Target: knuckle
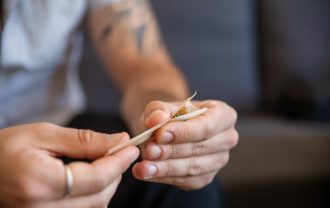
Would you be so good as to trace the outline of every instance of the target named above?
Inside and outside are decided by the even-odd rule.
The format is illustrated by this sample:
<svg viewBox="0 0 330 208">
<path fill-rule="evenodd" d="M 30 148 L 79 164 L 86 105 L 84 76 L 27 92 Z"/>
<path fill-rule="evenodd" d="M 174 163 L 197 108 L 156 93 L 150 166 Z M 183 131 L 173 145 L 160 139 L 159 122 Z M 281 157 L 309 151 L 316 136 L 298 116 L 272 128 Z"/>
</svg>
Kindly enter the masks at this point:
<svg viewBox="0 0 330 208">
<path fill-rule="evenodd" d="M 237 120 L 238 116 L 237 111 L 235 109 L 228 105 L 226 105 L 226 107 L 228 110 L 228 119 L 233 123 L 231 124 L 235 124 Z"/>
<path fill-rule="evenodd" d="M 168 158 L 176 158 L 179 153 L 178 148 L 177 150 L 176 145 L 172 144 L 168 144 L 170 145 L 167 145 L 169 150 L 168 149 L 169 154 L 168 152 Z"/>
<path fill-rule="evenodd" d="M 38 191 L 34 189 L 30 180 L 25 177 L 20 177 L 18 178 L 17 179 L 16 185 L 17 193 L 17 201 L 21 202 L 26 203 L 32 202 L 38 198 Z"/>
<path fill-rule="evenodd" d="M 172 184 L 175 184 L 177 186 L 181 186 L 185 187 L 187 183 L 187 179 L 184 177 L 174 177 L 170 180 L 172 180 Z"/>
<path fill-rule="evenodd" d="M 224 112 L 224 115 L 223 114 L 223 113 L 222 113 L 221 117 L 222 116 L 226 116 L 226 118 L 231 124 L 235 124 L 237 120 L 238 115 L 236 110 L 232 107 L 226 103 L 224 102 L 220 102 L 218 103 L 219 111 L 219 112 L 223 112 Z"/>
<path fill-rule="evenodd" d="M 230 106 L 231 112 L 231 116 L 233 117 L 231 117 L 233 121 L 233 123 L 237 123 L 236 122 L 238 118 L 238 114 L 236 110 L 231 107 Z"/>
<path fill-rule="evenodd" d="M 205 186 L 205 184 L 203 180 L 199 177 L 200 178 L 195 178 L 191 179 L 189 184 L 186 185 L 185 190 L 191 191 L 192 190 L 197 190 Z"/>
<path fill-rule="evenodd" d="M 185 143 L 189 141 L 189 134 L 186 128 L 182 125 L 177 125 L 175 131 L 173 132 L 174 136 L 174 140 L 181 140 L 179 141 Z"/>
<path fill-rule="evenodd" d="M 219 106 L 223 103 L 222 102 L 214 100 L 207 100 L 207 106 L 214 107 Z"/>
<path fill-rule="evenodd" d="M 204 128 L 204 136 L 205 138 L 209 138 L 213 136 L 215 127 L 214 124 L 207 122 L 209 123 L 205 123 L 203 130 Z"/>
<path fill-rule="evenodd" d="M 95 133 L 91 130 L 79 129 L 77 131 L 77 136 L 80 143 L 81 144 L 85 146 L 85 145 L 87 146 L 92 144 L 92 140 Z"/>
<path fill-rule="evenodd" d="M 192 149 L 192 156 L 197 156 L 202 154 L 208 152 L 209 148 L 209 146 L 203 142 L 198 142 L 200 143 L 194 143 Z"/>
<path fill-rule="evenodd" d="M 188 189 L 186 189 L 190 191 L 193 190 L 197 190 L 202 188 L 204 186 L 199 183 L 197 184 L 198 183 L 190 185 Z"/>
<path fill-rule="evenodd" d="M 221 111 L 229 106 L 224 102 L 222 101 L 214 101 L 213 104 L 214 107 L 219 109 Z"/>
<path fill-rule="evenodd" d="M 204 175 L 200 177 L 194 179 L 189 188 L 191 189 L 189 190 L 195 190 L 200 189 L 212 183 L 214 177 L 213 174 L 206 174 L 208 175 Z"/>
<path fill-rule="evenodd" d="M 202 178 L 204 186 L 211 184 L 214 178 L 214 176 L 210 174 L 206 174 L 208 175 L 203 176 L 203 178 Z"/>
<path fill-rule="evenodd" d="M 174 169 L 170 162 L 167 160 L 165 160 L 161 162 L 161 168 L 163 171 L 163 175 L 166 176 L 172 176 L 174 173 Z"/>
<path fill-rule="evenodd" d="M 189 159 L 189 161 L 187 171 L 188 176 L 193 176 L 200 175 L 203 171 L 203 170 L 202 166 L 198 163 L 197 159 L 193 158 Z"/>
<path fill-rule="evenodd" d="M 235 129 L 234 128 L 231 132 L 231 137 L 230 135 L 231 143 L 231 147 L 234 147 L 238 144 L 239 140 L 239 134 L 237 130 Z"/>
<path fill-rule="evenodd" d="M 59 176 L 60 172 L 63 172 L 64 162 L 61 160 L 54 160 L 56 161 L 52 161 L 52 164 L 54 164 L 50 167 L 53 171 L 58 173 Z M 51 183 L 50 187 L 53 193 L 61 193 L 63 190 L 63 186 L 62 184 L 57 182 L 58 181 L 55 181 Z"/>
<path fill-rule="evenodd" d="M 201 176 L 195 177 L 197 176 L 186 178 L 177 178 L 173 179 L 176 180 L 176 185 L 177 185 L 182 189 L 186 191 L 197 190 L 202 188 L 212 183 L 213 179 L 214 179 L 215 173 L 210 173 L 212 174 L 206 174 Z M 178 180 L 182 180 L 183 181 L 178 181 Z"/>
<path fill-rule="evenodd" d="M 236 110 L 233 108 L 231 108 L 233 112 L 233 114 L 232 112 L 233 116 L 234 122 L 236 122 L 238 118 L 238 114 Z"/>
</svg>

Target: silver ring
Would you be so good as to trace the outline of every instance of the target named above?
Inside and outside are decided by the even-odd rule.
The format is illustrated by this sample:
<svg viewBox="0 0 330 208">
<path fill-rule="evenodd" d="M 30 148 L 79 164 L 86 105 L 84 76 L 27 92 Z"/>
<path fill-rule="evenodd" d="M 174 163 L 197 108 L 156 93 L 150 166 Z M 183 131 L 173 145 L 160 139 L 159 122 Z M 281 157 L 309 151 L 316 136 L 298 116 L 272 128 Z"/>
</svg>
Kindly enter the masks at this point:
<svg viewBox="0 0 330 208">
<path fill-rule="evenodd" d="M 70 170 L 69 166 L 65 165 L 65 171 L 66 183 L 64 196 L 67 197 L 71 194 L 73 185 L 73 175 L 71 169 Z"/>
</svg>

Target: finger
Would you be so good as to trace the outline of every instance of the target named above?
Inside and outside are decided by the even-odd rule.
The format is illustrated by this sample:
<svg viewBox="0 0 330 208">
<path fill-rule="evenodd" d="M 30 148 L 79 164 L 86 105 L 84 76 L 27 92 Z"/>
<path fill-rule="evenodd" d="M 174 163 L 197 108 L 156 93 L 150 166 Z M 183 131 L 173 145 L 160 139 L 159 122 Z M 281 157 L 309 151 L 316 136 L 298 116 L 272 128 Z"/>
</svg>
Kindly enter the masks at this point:
<svg viewBox="0 0 330 208">
<path fill-rule="evenodd" d="M 199 189 L 204 187 L 209 184 L 213 181 L 216 174 L 216 172 L 212 172 L 200 176 L 180 177 L 166 177 L 162 178 L 150 179 L 145 180 L 145 181 L 159 183 L 177 186 L 178 187 L 186 191 Z"/>
<path fill-rule="evenodd" d="M 238 140 L 238 132 L 233 128 L 224 131 L 206 140 L 195 142 L 175 144 L 176 143 L 164 144 L 158 144 L 152 141 L 146 145 L 145 150 L 141 150 L 142 158 L 150 160 L 159 160 L 172 159 L 192 157 L 210 154 L 216 153 L 217 152 L 229 150 L 237 144 Z"/>
<path fill-rule="evenodd" d="M 231 127 L 235 124 L 237 115 L 235 111 L 230 107 L 222 102 L 210 100 L 211 101 L 198 102 L 194 102 L 197 106 L 202 107 L 206 107 L 209 109 L 205 113 L 195 118 L 188 120 L 184 122 L 170 122 L 155 132 L 155 141 L 160 144 L 165 144 L 170 142 L 179 143 L 183 143 L 199 141 L 209 138 L 217 134 L 222 131 Z"/>
<path fill-rule="evenodd" d="M 132 162 L 136 160 L 139 154 L 138 148 L 134 146 L 129 146 L 113 155 L 101 158 L 97 160 L 90 164 L 82 162 L 74 162 L 69 164 L 73 177 L 73 182 L 72 193 L 69 195 L 73 197 L 76 196 L 91 194 L 96 193 L 101 191 L 110 184 L 124 172 L 125 172 Z"/>
<path fill-rule="evenodd" d="M 64 156 L 76 158 L 81 158 L 94 159 L 98 158 L 102 156 L 106 153 L 108 149 L 122 142 L 129 140 L 129 137 L 127 133 L 107 134 L 100 133 L 90 130 L 67 128 L 61 127 L 54 125 L 48 123 L 39 125 L 37 129 L 42 136 L 40 140 L 37 144 L 40 148 L 45 149 L 59 156 Z"/>
<path fill-rule="evenodd" d="M 26 201 L 47 201 L 62 198 L 65 192 L 66 182 L 66 177 L 64 165 L 60 159 L 54 158 L 33 149 L 28 149 L 30 150 L 20 152 L 16 157 L 22 157 L 23 159 L 22 169 L 25 174 L 19 174 L 13 182 L 13 185 L 17 191 L 21 193 L 20 198 Z M 91 163 L 76 162 L 69 165 L 73 175 L 73 195 L 86 194 L 97 192 L 101 190 L 115 178 L 121 175 L 127 168 L 138 156 L 138 149 L 132 146 L 119 152 L 112 157 L 102 158 Z"/>
<path fill-rule="evenodd" d="M 183 176 L 196 176 L 215 171 L 219 170 L 222 167 L 226 165 L 229 159 L 229 153 L 230 152 L 227 151 L 205 156 L 180 159 L 173 159 L 158 161 L 149 161 L 145 160 L 139 163 L 135 164 L 133 168 L 133 172 L 134 176 L 140 179 L 160 178 L 164 177 Z"/>
<path fill-rule="evenodd" d="M 108 186 L 102 191 L 94 194 L 84 196 L 74 197 L 64 198 L 61 200 L 45 204 L 41 204 L 36 208 L 56 208 L 60 207 L 69 208 L 79 208 L 100 207 L 107 207 L 111 199 L 115 192 L 120 181 L 121 177 L 118 177 L 115 181 Z"/>
<path fill-rule="evenodd" d="M 165 102 L 159 101 L 150 101 L 152 102 L 148 103 L 145 109 L 144 114 L 144 121 L 147 128 L 150 128 L 167 119 L 171 117 L 171 116 L 175 111 L 178 107 L 174 104 L 170 104 Z"/>
</svg>

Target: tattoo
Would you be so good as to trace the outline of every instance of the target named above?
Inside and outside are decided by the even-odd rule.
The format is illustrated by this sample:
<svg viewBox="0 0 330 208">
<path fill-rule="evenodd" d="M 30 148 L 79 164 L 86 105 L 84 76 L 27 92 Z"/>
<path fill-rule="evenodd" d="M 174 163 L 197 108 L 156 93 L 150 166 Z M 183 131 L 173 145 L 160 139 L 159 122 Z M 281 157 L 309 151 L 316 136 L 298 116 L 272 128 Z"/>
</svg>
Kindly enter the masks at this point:
<svg viewBox="0 0 330 208">
<path fill-rule="evenodd" d="M 142 26 L 138 26 L 140 27 L 136 29 L 135 34 L 135 38 L 136 46 L 138 50 L 140 53 L 143 52 L 143 41 L 146 28 L 146 25 L 140 25 Z"/>
<path fill-rule="evenodd" d="M 127 10 L 119 11 L 117 12 L 115 18 L 118 20 L 120 20 L 126 17 L 130 17 L 128 16 L 132 13 L 131 12 L 128 8 Z"/>
<path fill-rule="evenodd" d="M 100 32 L 99 39 L 100 44 L 110 39 L 117 44 L 117 47 L 135 47 L 135 50 L 138 54 L 143 55 L 149 54 L 163 46 L 156 21 L 152 11 L 151 5 L 149 4 L 148 0 L 127 0 L 122 2 L 113 4 L 101 10 L 101 14 L 97 20 L 97 24 L 102 28 Z"/>
<path fill-rule="evenodd" d="M 111 34 L 116 23 L 123 21 L 125 18 L 129 17 L 129 16 L 131 12 L 129 9 L 127 9 L 119 11 L 113 11 L 112 6 L 109 11 L 107 10 L 105 11 L 107 16 L 105 16 L 101 19 L 106 19 L 104 20 L 108 22 L 104 25 L 103 31 L 102 29 L 100 40 L 101 38 L 102 42 L 107 39 L 110 34 Z"/>
<path fill-rule="evenodd" d="M 109 25 L 105 27 L 102 31 L 101 36 L 101 40 L 105 40 L 111 33 L 112 31 L 112 27 Z"/>
</svg>

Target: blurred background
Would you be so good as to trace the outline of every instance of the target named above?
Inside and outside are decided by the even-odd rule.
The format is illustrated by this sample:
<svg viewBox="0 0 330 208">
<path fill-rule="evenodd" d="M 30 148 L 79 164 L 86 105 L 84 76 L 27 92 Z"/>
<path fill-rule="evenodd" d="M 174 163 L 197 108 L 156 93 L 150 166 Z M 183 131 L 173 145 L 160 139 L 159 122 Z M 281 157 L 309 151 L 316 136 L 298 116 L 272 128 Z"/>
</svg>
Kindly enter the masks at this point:
<svg viewBox="0 0 330 208">
<path fill-rule="evenodd" d="M 154 0 L 152 2 L 166 43 L 173 58 L 185 73 L 192 90 L 198 90 L 197 99 L 217 99 L 225 101 L 236 108 L 239 113 L 237 128 L 240 134 L 240 144 L 232 151 L 230 163 L 218 174 L 222 182 L 227 206 L 231 208 L 246 207 L 330 207 L 329 193 L 330 189 L 330 40 L 330 0 L 203 0 Z M 81 67 L 81 75 L 87 95 L 87 111 L 100 114 L 119 115 L 119 94 L 107 78 L 86 37 L 86 46 Z"/>
</svg>

